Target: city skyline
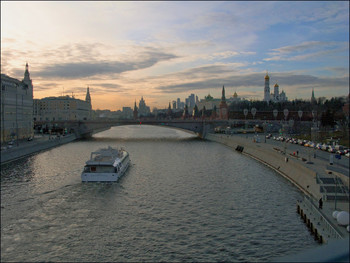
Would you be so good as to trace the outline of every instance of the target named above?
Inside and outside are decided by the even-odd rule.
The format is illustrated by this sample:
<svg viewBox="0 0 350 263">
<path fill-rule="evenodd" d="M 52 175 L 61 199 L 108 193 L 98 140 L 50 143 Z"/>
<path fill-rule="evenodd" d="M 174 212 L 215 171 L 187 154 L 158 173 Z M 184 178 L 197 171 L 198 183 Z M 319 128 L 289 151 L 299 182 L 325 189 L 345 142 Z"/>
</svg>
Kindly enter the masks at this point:
<svg viewBox="0 0 350 263">
<path fill-rule="evenodd" d="M 220 97 L 223 84 L 228 98 L 236 91 L 240 97 L 262 100 L 264 95 L 264 77 L 267 70 L 270 77 L 270 89 L 277 82 L 281 90 L 285 91 L 290 99 L 310 99 L 313 87 L 316 97 L 346 96 L 349 92 L 349 2 L 155 2 L 15 2 L 1 1 L 1 73 L 19 79 L 23 78 L 25 63 L 28 62 L 34 89 L 34 99 L 73 93 L 79 98 L 84 99 L 87 87 L 90 87 L 93 109 L 119 110 L 124 106 L 131 106 L 143 96 L 151 107 L 164 108 L 177 97 L 183 100 L 192 92 L 202 98 L 209 93 L 214 97 Z"/>
</svg>

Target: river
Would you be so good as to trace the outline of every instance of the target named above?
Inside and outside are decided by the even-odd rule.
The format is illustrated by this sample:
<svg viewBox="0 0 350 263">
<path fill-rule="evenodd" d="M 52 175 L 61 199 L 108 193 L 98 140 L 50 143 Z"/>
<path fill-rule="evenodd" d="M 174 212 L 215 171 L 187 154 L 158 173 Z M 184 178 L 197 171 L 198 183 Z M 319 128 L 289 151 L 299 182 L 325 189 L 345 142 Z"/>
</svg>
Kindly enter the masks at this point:
<svg viewBox="0 0 350 263">
<path fill-rule="evenodd" d="M 114 127 L 87 140 L 76 141 L 26 158 L 1 167 L 1 261 L 33 262 L 38 261 L 112 262 L 143 261 L 185 261 L 215 262 L 220 261 L 265 261 L 319 246 L 315 241 L 296 212 L 296 201 L 302 199 L 302 193 L 284 178 L 265 166 L 223 145 L 198 139 L 194 135 L 174 129 L 141 125 Z M 123 147 L 130 153 L 131 165 L 127 173 L 116 183 L 82 183 L 80 177 L 85 162 L 93 151 L 106 146 Z"/>
</svg>

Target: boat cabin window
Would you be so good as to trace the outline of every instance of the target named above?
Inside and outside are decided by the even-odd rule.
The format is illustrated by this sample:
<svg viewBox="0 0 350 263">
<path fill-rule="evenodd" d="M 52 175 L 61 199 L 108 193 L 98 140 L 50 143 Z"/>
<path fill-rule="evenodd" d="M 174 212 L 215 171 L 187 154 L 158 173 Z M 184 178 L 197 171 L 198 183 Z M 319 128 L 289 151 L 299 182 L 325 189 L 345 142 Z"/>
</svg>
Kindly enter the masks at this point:
<svg viewBox="0 0 350 263">
<path fill-rule="evenodd" d="M 90 168 L 91 172 L 95 172 L 96 171 L 96 167 L 95 166 L 91 166 Z"/>
</svg>

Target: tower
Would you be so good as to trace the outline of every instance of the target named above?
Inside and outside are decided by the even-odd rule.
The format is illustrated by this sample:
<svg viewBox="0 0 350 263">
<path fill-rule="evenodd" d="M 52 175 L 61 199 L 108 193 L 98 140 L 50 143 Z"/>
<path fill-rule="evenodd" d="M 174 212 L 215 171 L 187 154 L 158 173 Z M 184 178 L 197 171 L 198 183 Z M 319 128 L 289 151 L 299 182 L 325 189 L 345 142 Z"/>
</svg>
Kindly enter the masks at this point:
<svg viewBox="0 0 350 263">
<path fill-rule="evenodd" d="M 279 85 L 276 83 L 274 86 L 274 101 L 277 102 L 279 101 Z"/>
<path fill-rule="evenodd" d="M 316 104 L 316 99 L 314 95 L 314 88 L 312 88 L 312 93 L 311 100 L 311 104 Z"/>
<path fill-rule="evenodd" d="M 87 87 L 87 89 L 85 101 L 91 104 L 91 98 L 89 90 L 89 87 Z"/>
<path fill-rule="evenodd" d="M 269 79 L 268 73 L 266 73 L 265 80 L 264 95 L 264 101 L 269 102 L 270 100 L 270 94 Z"/>
<path fill-rule="evenodd" d="M 26 87 L 32 96 L 33 94 L 33 89 L 32 80 L 30 79 L 29 68 L 28 63 L 26 63 L 24 75 L 24 77 L 22 81 L 23 84 L 24 82 L 25 89 Z"/>
<path fill-rule="evenodd" d="M 169 104 L 167 112 L 167 116 L 170 118 L 172 114 L 171 105 L 170 101 Z"/>
<path fill-rule="evenodd" d="M 189 105 L 185 104 L 182 118 L 185 119 L 187 119 L 188 115 L 188 106 Z"/>
<path fill-rule="evenodd" d="M 228 119 L 228 107 L 226 101 L 225 94 L 225 90 L 223 85 L 222 94 L 221 101 L 219 107 L 220 115 L 220 119 Z"/>
<path fill-rule="evenodd" d="M 135 101 L 133 113 L 133 116 L 135 120 L 138 118 L 138 111 L 136 103 L 136 99 Z"/>
</svg>

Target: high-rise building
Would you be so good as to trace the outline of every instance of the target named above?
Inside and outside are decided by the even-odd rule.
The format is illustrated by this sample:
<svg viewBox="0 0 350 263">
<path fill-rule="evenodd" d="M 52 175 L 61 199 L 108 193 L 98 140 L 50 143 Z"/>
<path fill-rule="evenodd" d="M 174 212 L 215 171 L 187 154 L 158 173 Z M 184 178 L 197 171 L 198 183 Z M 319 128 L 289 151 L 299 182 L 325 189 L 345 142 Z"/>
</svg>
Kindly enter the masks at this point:
<svg viewBox="0 0 350 263">
<path fill-rule="evenodd" d="M 150 107 L 146 106 L 146 104 L 143 98 L 144 97 L 142 97 L 139 103 L 138 114 L 140 116 L 146 116 L 150 114 Z"/>
<path fill-rule="evenodd" d="M 191 94 L 188 99 L 189 99 L 189 108 L 192 112 L 193 107 L 194 109 L 195 103 L 195 95 L 193 94 Z"/>
<path fill-rule="evenodd" d="M 181 109 L 181 105 L 180 102 L 181 104 L 180 98 L 177 98 L 177 109 Z"/>
<path fill-rule="evenodd" d="M 34 133 L 33 126 L 33 87 L 29 72 L 28 63 L 26 63 L 24 77 L 22 81 L 16 79 L 1 73 L 1 143 L 16 139 L 20 139 L 32 137 Z"/>
</svg>

